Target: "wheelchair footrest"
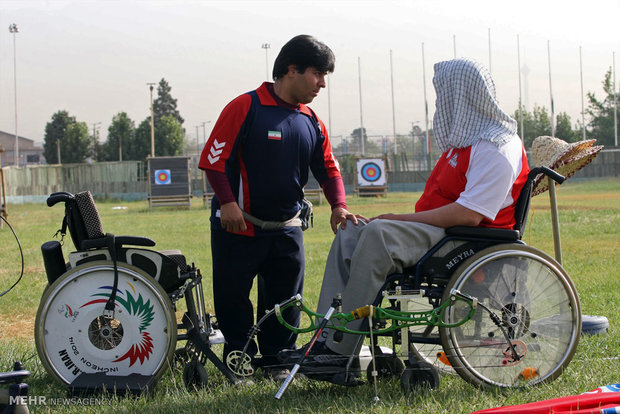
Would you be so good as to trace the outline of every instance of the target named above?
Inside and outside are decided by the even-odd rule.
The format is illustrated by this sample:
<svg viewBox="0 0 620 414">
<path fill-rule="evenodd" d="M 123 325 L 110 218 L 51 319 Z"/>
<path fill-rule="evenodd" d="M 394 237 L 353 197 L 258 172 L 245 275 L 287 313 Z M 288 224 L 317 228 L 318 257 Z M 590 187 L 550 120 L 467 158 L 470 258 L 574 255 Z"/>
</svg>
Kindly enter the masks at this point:
<svg viewBox="0 0 620 414">
<path fill-rule="evenodd" d="M 220 330 L 216 329 L 213 329 L 209 334 L 209 343 L 212 344 L 219 344 L 224 343 L 226 342 L 224 337 Z"/>
</svg>

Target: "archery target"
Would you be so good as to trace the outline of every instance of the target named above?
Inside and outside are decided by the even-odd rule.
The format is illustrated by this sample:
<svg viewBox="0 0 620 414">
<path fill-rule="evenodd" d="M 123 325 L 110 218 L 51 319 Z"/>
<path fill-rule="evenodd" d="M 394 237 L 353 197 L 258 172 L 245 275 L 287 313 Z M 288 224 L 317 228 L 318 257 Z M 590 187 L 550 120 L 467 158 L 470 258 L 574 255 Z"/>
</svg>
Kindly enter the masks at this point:
<svg viewBox="0 0 620 414">
<path fill-rule="evenodd" d="M 380 159 L 361 159 L 357 161 L 358 183 L 359 186 L 382 186 L 386 185 L 384 160 Z"/>
<path fill-rule="evenodd" d="M 165 169 L 160 170 L 156 170 L 154 171 L 155 179 L 155 184 L 160 185 L 166 185 L 171 184 L 171 173 L 169 169 Z"/>
</svg>

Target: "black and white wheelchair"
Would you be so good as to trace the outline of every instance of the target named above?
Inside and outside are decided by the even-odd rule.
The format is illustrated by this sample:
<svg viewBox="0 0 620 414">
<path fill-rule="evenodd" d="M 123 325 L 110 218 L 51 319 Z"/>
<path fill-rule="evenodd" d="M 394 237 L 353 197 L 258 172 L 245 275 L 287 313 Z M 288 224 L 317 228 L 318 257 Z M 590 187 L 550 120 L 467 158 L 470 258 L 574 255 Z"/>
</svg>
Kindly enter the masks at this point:
<svg viewBox="0 0 620 414">
<path fill-rule="evenodd" d="M 161 251 L 149 250 L 156 244 L 152 239 L 135 236 L 118 236 L 104 233 L 97 209 L 90 192 L 76 193 L 59 192 L 51 194 L 47 200 L 48 207 L 64 202 L 65 212 L 60 232 L 63 237 L 68 229 L 76 250 L 70 253 L 66 263 L 59 240 L 46 242 L 41 247 L 49 284 L 42 295 L 35 322 L 35 342 L 39 357 L 48 373 L 71 390 L 79 392 L 105 389 L 109 391 L 139 393 L 152 388 L 174 361 L 184 364 L 183 379 L 187 387 L 201 387 L 207 383 L 207 373 L 204 366 L 208 359 L 234 384 L 238 379 L 213 352 L 211 346 L 225 341 L 211 316 L 205 312 L 201 273 L 193 264 L 189 265 L 179 250 Z M 186 306 L 180 324 L 176 324 L 176 304 L 184 296 Z M 187 340 L 183 348 L 175 349 L 178 340 Z"/>
<path fill-rule="evenodd" d="M 581 314 L 578 296 L 573 282 L 559 263 L 544 252 L 526 245 L 522 240 L 527 218 L 533 185 L 537 176 L 542 173 L 561 183 L 565 178 L 544 166 L 532 170 L 517 202 L 514 230 L 458 226 L 446 229 L 446 237 L 425 254 L 415 266 L 389 276 L 373 304 L 379 307 L 414 313 L 437 309 L 442 305 L 449 304 L 441 313 L 441 323 L 427 323 L 395 330 L 385 335 L 392 338 L 392 352 L 382 352 L 382 347 L 374 345 L 376 368 L 379 376 L 401 374 L 401 386 L 406 393 L 420 386 L 437 387 L 440 381 L 439 372 L 455 372 L 469 383 L 484 388 L 510 388 L 528 386 L 550 381 L 559 376 L 570 361 L 577 347 L 581 331 Z M 371 331 L 380 331 L 389 321 L 373 317 Z M 379 342 L 375 336 L 373 343 Z"/>
</svg>

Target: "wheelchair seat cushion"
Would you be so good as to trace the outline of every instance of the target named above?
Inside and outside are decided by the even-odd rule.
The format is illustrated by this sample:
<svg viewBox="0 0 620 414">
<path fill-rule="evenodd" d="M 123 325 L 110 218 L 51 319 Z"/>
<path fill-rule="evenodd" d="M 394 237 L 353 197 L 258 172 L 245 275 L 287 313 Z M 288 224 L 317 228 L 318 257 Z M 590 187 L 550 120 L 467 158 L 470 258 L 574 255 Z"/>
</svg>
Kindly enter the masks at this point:
<svg viewBox="0 0 620 414">
<path fill-rule="evenodd" d="M 468 238 L 483 238 L 492 240 L 511 241 L 516 241 L 520 239 L 521 235 L 520 231 L 516 230 L 480 227 L 462 226 L 455 226 L 446 229 L 446 235 L 451 236 L 456 236 Z"/>
</svg>

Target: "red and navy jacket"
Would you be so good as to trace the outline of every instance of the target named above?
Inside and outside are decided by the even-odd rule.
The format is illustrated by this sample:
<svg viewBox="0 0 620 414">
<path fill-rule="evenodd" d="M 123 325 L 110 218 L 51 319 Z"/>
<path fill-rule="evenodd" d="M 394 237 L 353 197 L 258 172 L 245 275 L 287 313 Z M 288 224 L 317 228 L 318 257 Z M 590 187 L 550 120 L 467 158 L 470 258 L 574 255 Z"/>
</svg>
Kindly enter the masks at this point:
<svg viewBox="0 0 620 414">
<path fill-rule="evenodd" d="M 225 173 L 237 202 L 243 210 L 264 221 L 282 221 L 292 218 L 300 208 L 299 202 L 303 197 L 303 187 L 307 184 L 309 169 L 320 185 L 331 178 L 340 176 L 338 163 L 332 153 L 331 145 L 324 125 L 306 105 L 301 104 L 297 110 L 278 105 L 265 83 L 257 89 L 237 97 L 224 108 L 202 152 L 199 167 L 204 170 L 212 170 Z M 216 195 L 212 201 L 212 220 L 217 220 L 216 213 L 221 207 Z M 242 234 L 251 235 L 255 233 L 254 227 L 248 222 L 248 230 Z"/>
</svg>

